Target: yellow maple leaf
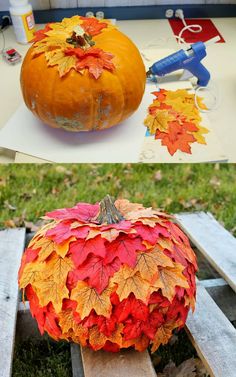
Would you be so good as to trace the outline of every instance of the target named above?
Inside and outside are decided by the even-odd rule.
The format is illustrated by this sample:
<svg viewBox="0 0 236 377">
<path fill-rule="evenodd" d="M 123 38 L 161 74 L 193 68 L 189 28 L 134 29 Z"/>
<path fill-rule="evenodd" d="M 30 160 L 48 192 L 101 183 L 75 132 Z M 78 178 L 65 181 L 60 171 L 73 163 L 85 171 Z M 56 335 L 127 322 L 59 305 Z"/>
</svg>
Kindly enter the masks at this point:
<svg viewBox="0 0 236 377">
<path fill-rule="evenodd" d="M 118 272 L 116 272 L 111 280 L 112 282 L 117 284 L 117 288 L 116 292 L 118 295 L 121 301 L 129 296 L 130 293 L 134 293 L 134 294 L 136 298 L 141 300 L 146 303 L 148 299 L 149 295 L 149 289 L 150 285 L 147 281 L 143 280 L 139 272 L 134 273 L 134 270 L 128 266 L 124 265 Z"/>
<path fill-rule="evenodd" d="M 34 44 L 33 47 L 32 55 L 33 57 L 40 54 L 44 52 L 47 52 L 51 50 L 60 49 L 65 49 L 69 47 L 71 47 L 72 46 L 65 41 L 55 38 L 50 38 L 48 37 Z"/>
<path fill-rule="evenodd" d="M 38 297 L 40 305 L 42 306 L 46 306 L 49 302 L 52 302 L 54 308 L 56 313 L 60 312 L 62 307 L 62 303 L 63 299 L 68 298 L 69 298 L 69 291 L 66 287 L 65 281 L 61 283 L 55 281 L 52 276 L 51 278 L 44 280 L 40 280 L 35 281 L 33 287 Z"/>
<path fill-rule="evenodd" d="M 55 253 L 54 253 L 48 262 L 44 264 L 44 266 L 43 275 L 44 279 L 52 278 L 56 283 L 61 284 L 66 284 L 66 281 L 69 270 L 70 271 L 73 269 L 74 265 L 71 259 L 67 257 L 63 258 L 62 258 Z"/>
<path fill-rule="evenodd" d="M 59 319 L 59 323 L 61 330 L 63 334 L 68 333 L 69 330 L 74 328 L 75 320 L 74 321 L 73 310 L 71 309 L 61 311 L 58 315 Z"/>
<path fill-rule="evenodd" d="M 167 110 L 159 110 L 154 116 L 150 115 L 148 115 L 144 121 L 144 124 L 147 126 L 150 133 L 151 134 L 155 134 L 157 130 L 160 130 L 162 132 L 167 132 L 168 128 L 168 123 L 174 120 L 176 118 L 170 114 L 169 113 Z"/>
<path fill-rule="evenodd" d="M 58 39 L 65 40 L 70 37 L 75 27 L 83 22 L 79 16 L 74 16 L 70 18 L 65 18 L 60 22 L 58 22 L 50 24 L 50 30 L 44 34 L 50 37 L 54 37 Z"/>
<path fill-rule="evenodd" d="M 112 306 L 110 300 L 110 295 L 112 290 L 109 286 L 99 295 L 95 288 L 90 287 L 87 283 L 83 281 L 79 281 L 74 289 L 72 289 L 70 299 L 77 301 L 77 308 L 76 310 L 79 314 L 82 320 L 89 315 L 93 308 L 98 315 L 103 315 L 106 317 L 110 316 Z"/>
<path fill-rule="evenodd" d="M 96 351 L 102 348 L 105 344 L 108 339 L 110 341 L 121 346 L 122 344 L 122 337 L 121 333 L 123 328 L 123 324 L 119 324 L 114 332 L 109 336 L 104 335 L 98 328 L 97 326 L 93 326 L 93 327 L 89 329 L 89 342 L 95 351 Z"/>
<path fill-rule="evenodd" d="M 62 50 L 55 50 L 45 53 L 45 55 L 48 66 L 53 66 L 58 65 L 58 69 L 60 77 L 62 77 L 67 73 L 73 68 L 75 68 L 76 64 L 76 57 L 74 56 L 66 56 Z"/>
<path fill-rule="evenodd" d="M 172 335 L 173 330 L 181 325 L 179 324 L 181 323 L 177 322 L 170 321 L 166 323 L 159 327 L 152 342 L 152 346 L 151 351 L 152 353 L 156 351 L 162 343 L 162 345 L 163 345 L 167 344 Z"/>
<path fill-rule="evenodd" d="M 55 250 L 58 255 L 63 258 L 65 257 L 69 249 L 70 245 L 70 243 L 77 240 L 76 237 L 72 236 L 70 238 L 59 244 L 55 244 Z"/>
<path fill-rule="evenodd" d="M 198 125 L 198 131 L 192 133 L 198 143 L 202 144 L 206 144 L 206 141 L 204 136 L 202 135 L 209 133 L 209 130 L 207 128 L 203 127 L 202 127 Z"/>
<path fill-rule="evenodd" d="M 19 285 L 21 289 L 24 289 L 28 284 L 34 285 L 37 281 L 41 281 L 41 274 L 44 268 L 45 263 L 38 263 L 36 260 L 35 262 L 27 263 L 24 268 L 20 278 L 19 281 Z"/>
<path fill-rule="evenodd" d="M 145 279 L 150 282 L 152 281 L 153 277 L 158 271 L 158 266 L 167 267 L 174 267 L 174 265 L 171 259 L 167 256 L 156 246 L 149 252 L 141 252 L 137 254 L 137 262 L 134 270 L 135 274 L 138 270 L 139 271 L 142 278 Z"/>
<path fill-rule="evenodd" d="M 171 302 L 176 293 L 176 289 L 175 291 L 176 286 L 182 287 L 185 288 L 189 288 L 189 283 L 188 285 L 187 279 L 182 273 L 185 267 L 178 263 L 177 264 L 176 262 L 174 267 L 167 267 L 163 268 L 159 267 L 158 270 L 158 274 L 159 272 L 157 279 L 153 284 L 151 290 L 152 292 L 161 288 L 162 294 Z"/>
<path fill-rule="evenodd" d="M 118 211 L 126 218 L 126 215 L 130 213 L 131 212 L 138 211 L 144 209 L 143 205 L 138 203 L 132 203 L 128 201 L 130 200 L 124 199 L 117 199 L 114 204 Z"/>
</svg>

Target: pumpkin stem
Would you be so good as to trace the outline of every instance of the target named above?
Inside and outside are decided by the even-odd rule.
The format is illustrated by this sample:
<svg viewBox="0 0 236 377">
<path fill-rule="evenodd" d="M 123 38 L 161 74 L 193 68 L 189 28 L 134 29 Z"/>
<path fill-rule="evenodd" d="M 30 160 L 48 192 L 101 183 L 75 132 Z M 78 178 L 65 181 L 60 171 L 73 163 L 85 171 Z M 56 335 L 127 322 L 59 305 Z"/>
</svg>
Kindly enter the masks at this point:
<svg viewBox="0 0 236 377">
<path fill-rule="evenodd" d="M 70 38 L 67 38 L 67 43 L 74 45 L 74 47 L 88 48 L 94 46 L 95 44 L 95 43 L 92 39 L 92 37 L 85 32 L 83 28 L 79 25 L 77 25 L 74 29 L 72 34 Z"/>
<path fill-rule="evenodd" d="M 119 212 L 115 206 L 114 201 L 114 200 L 110 195 L 106 195 L 106 196 L 100 203 L 100 211 L 96 220 L 99 224 L 113 224 L 118 223 L 124 219 L 120 212 Z"/>
</svg>

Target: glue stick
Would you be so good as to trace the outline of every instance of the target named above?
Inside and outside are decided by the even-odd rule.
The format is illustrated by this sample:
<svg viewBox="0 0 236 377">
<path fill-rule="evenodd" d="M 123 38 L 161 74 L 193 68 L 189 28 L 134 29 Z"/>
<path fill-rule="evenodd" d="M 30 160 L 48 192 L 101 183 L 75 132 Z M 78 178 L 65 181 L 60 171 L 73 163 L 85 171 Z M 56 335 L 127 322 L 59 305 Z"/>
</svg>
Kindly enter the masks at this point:
<svg viewBox="0 0 236 377">
<path fill-rule="evenodd" d="M 19 43 L 26 44 L 31 41 L 34 37 L 35 27 L 35 23 L 33 14 L 32 7 L 28 2 L 28 0 L 10 0 L 10 9 L 9 9 L 14 29 L 16 37 L 16 38 Z"/>
</svg>

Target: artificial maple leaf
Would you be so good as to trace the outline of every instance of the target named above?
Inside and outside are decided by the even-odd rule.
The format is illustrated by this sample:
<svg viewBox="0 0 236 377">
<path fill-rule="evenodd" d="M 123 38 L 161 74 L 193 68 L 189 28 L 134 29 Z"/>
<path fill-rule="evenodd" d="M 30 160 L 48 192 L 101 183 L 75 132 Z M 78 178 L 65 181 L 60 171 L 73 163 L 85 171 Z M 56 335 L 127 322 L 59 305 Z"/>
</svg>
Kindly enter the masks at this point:
<svg viewBox="0 0 236 377">
<path fill-rule="evenodd" d="M 76 310 L 79 314 L 82 320 L 83 319 L 90 314 L 91 310 L 95 310 L 98 315 L 102 315 L 109 318 L 111 312 L 112 306 L 110 300 L 110 295 L 113 290 L 109 287 L 107 288 L 99 295 L 95 289 L 91 287 L 85 282 L 79 281 L 74 289 L 72 289 L 70 299 L 77 301 L 77 308 Z"/>
<path fill-rule="evenodd" d="M 73 32 L 74 28 L 78 25 L 82 23 L 80 16 L 74 16 L 70 18 L 65 18 L 60 22 L 58 22 L 50 24 L 50 30 L 45 33 L 47 36 L 63 40 L 65 41 L 66 39 L 70 37 Z"/>
<path fill-rule="evenodd" d="M 117 256 L 121 262 L 126 264 L 132 267 L 134 267 L 136 262 L 136 251 L 140 250 L 145 250 L 145 246 L 142 243 L 142 242 L 141 238 L 137 237 L 133 238 L 128 238 L 124 235 L 120 235 L 118 238 L 107 246 L 107 261 L 108 263 L 115 259 Z"/>
<path fill-rule="evenodd" d="M 117 287 L 116 292 L 119 297 L 121 301 L 126 298 L 132 293 L 134 294 L 136 298 L 141 300 L 145 303 L 146 303 L 149 297 L 149 287 L 150 287 L 149 283 L 142 279 L 140 273 L 138 272 L 134 274 L 133 269 L 125 265 L 124 264 L 123 268 L 116 272 L 111 280 L 111 282 L 117 284 Z"/>
<path fill-rule="evenodd" d="M 162 343 L 162 345 L 163 345 L 167 344 L 171 336 L 174 329 L 180 326 L 178 322 L 169 321 L 160 326 L 157 331 L 154 338 L 151 350 L 152 353 L 156 351 Z"/>
<path fill-rule="evenodd" d="M 136 211 L 144 209 L 143 205 L 138 203 L 132 203 L 128 201 L 130 200 L 122 199 L 117 199 L 114 204 L 118 211 L 126 218 L 126 215 L 130 212 Z"/>
<path fill-rule="evenodd" d="M 87 277 L 89 286 L 94 287 L 100 295 L 108 285 L 110 277 L 114 275 L 115 272 L 119 270 L 121 263 L 118 258 L 113 259 L 112 263 L 106 263 L 105 259 L 98 256 L 90 254 L 83 264 L 78 267 L 73 271 L 69 274 L 68 281 L 68 285 L 72 282 L 76 283 L 79 280 L 85 280 Z"/>
<path fill-rule="evenodd" d="M 45 52 L 46 61 L 47 59 L 47 63 L 48 67 L 58 65 L 58 70 L 60 77 L 62 77 L 70 71 L 71 69 L 76 67 L 76 58 L 73 56 L 66 56 L 63 50 L 54 50 L 46 53 Z"/>
<path fill-rule="evenodd" d="M 32 56 L 34 57 L 40 55 L 41 53 L 45 53 L 56 49 L 65 49 L 71 46 L 70 44 L 69 44 L 65 41 L 55 38 L 50 38 L 46 36 L 45 35 L 45 39 L 36 43 L 33 45 Z"/>
<path fill-rule="evenodd" d="M 131 339 L 127 339 L 123 338 L 122 341 L 122 348 L 130 348 L 128 347 L 134 346 L 135 350 L 141 352 L 147 349 L 147 348 L 149 344 L 150 340 L 146 335 L 142 334 L 139 337 Z"/>
<path fill-rule="evenodd" d="M 50 30 L 51 30 L 50 24 L 48 22 L 44 28 L 39 30 L 34 33 L 34 38 L 29 42 L 35 42 L 43 40 L 47 35 L 45 33 L 49 31 Z"/>
<path fill-rule="evenodd" d="M 107 251 L 105 247 L 104 240 L 99 236 L 95 236 L 97 237 L 88 240 L 84 240 L 84 239 L 73 242 L 70 247 L 70 253 L 73 261 L 76 267 L 77 267 L 84 263 L 89 254 L 93 254 L 97 256 L 99 256 L 103 258 L 106 256 Z M 116 257 L 114 256 L 113 260 Z"/>
<path fill-rule="evenodd" d="M 160 287 L 162 292 L 163 296 L 167 297 L 170 303 L 174 296 L 175 296 L 176 290 L 175 291 L 176 286 L 182 287 L 185 288 L 189 288 L 189 284 L 188 284 L 187 280 L 183 274 L 184 267 L 180 264 L 176 263 L 174 267 L 169 267 L 161 268 L 163 267 L 158 267 L 158 275 L 157 280 L 153 283 L 152 287 L 152 291 L 157 290 L 158 290 Z"/>
<path fill-rule="evenodd" d="M 32 244 L 32 249 L 35 249 L 39 251 L 38 254 L 38 261 L 43 261 L 49 257 L 55 250 L 56 246 L 54 242 L 52 240 L 42 237 L 38 239 L 34 242 L 34 240 Z"/>
<path fill-rule="evenodd" d="M 161 141 L 162 145 L 167 146 L 168 151 L 172 155 L 178 150 L 182 151 L 183 152 L 191 154 L 191 148 L 189 144 L 194 142 L 196 140 L 192 134 L 187 133 L 185 129 L 177 122 L 170 122 L 169 125 L 168 133 L 164 133 L 159 131 L 156 132 L 155 138 L 157 139 L 161 139 Z"/>
<path fill-rule="evenodd" d="M 206 141 L 203 135 L 209 133 L 209 130 L 208 129 L 204 127 L 198 126 L 198 130 L 197 132 L 193 132 L 193 135 L 197 142 L 201 144 L 206 144 Z"/>
<path fill-rule="evenodd" d="M 161 235 L 165 237 L 169 237 L 170 235 L 167 229 L 164 227 L 157 224 L 153 228 L 142 224 L 138 224 L 134 226 L 137 232 L 142 239 L 149 242 L 150 244 L 154 245 L 159 237 Z"/>
<path fill-rule="evenodd" d="M 68 272 L 73 268 L 73 264 L 71 260 L 67 257 L 63 258 L 59 257 L 55 252 L 47 263 L 42 263 L 38 265 L 42 265 L 41 275 L 43 276 L 43 279 L 35 279 L 32 284 L 38 296 L 39 300 L 41 306 L 45 306 L 51 301 L 57 313 L 61 311 L 62 304 L 62 300 L 69 297 L 69 291 L 66 287 L 66 283 Z"/>
<path fill-rule="evenodd" d="M 167 267 L 174 267 L 172 260 L 168 257 L 156 246 L 149 252 L 142 252 L 137 254 L 137 262 L 134 270 L 135 274 L 138 270 L 139 271 L 142 278 L 146 280 L 151 282 L 153 278 L 156 274 L 158 271 L 158 266 Z"/>
<path fill-rule="evenodd" d="M 154 116 L 152 115 L 147 115 L 146 119 L 144 120 L 144 124 L 147 126 L 150 133 L 151 134 L 155 134 L 157 130 L 161 131 L 162 132 L 167 132 L 168 128 L 168 124 L 175 119 L 167 110 L 159 110 Z"/>
<path fill-rule="evenodd" d="M 93 349 L 94 350 L 96 351 L 102 348 L 105 344 L 107 340 L 108 340 L 119 345 L 123 344 L 122 343 L 122 337 L 121 332 L 123 328 L 123 325 L 119 324 L 121 325 L 118 325 L 116 330 L 114 331 L 112 335 L 108 337 L 99 331 L 98 327 L 96 326 L 92 327 L 89 331 L 89 342 Z"/>
<path fill-rule="evenodd" d="M 77 205 L 71 208 L 67 208 L 55 210 L 56 211 L 49 212 L 46 214 L 46 218 L 51 218 L 57 220 L 64 220 L 62 219 L 69 220 L 78 220 L 84 222 L 89 222 L 93 219 L 98 215 L 100 209 L 99 204 L 91 205 L 93 204 L 83 203 L 78 203 Z"/>
<path fill-rule="evenodd" d="M 81 20 L 83 20 L 81 26 L 88 35 L 95 36 L 101 33 L 102 30 L 108 27 L 108 24 L 99 20 L 98 19 L 93 17 L 89 18 L 81 17 Z"/>
<path fill-rule="evenodd" d="M 155 96 L 156 97 L 158 101 L 162 102 L 165 101 L 167 95 L 169 91 L 168 91 L 164 89 L 159 89 L 161 90 L 152 92 L 153 96 L 154 94 Z"/>
<path fill-rule="evenodd" d="M 63 298 L 64 299 L 69 297 L 69 292 L 67 288 L 66 287 L 65 283 L 61 283 L 56 282 L 53 278 L 50 278 L 46 280 L 37 281 L 34 282 L 34 286 L 35 292 L 36 292 L 39 299 L 39 302 L 41 306 L 45 306 L 50 302 L 52 303 L 56 313 L 58 313 L 61 311 Z"/>
<path fill-rule="evenodd" d="M 28 284 L 34 285 L 35 283 L 36 282 L 41 280 L 41 274 L 44 268 L 45 263 L 39 263 L 37 261 L 30 263 L 26 264 L 22 273 L 20 277 L 19 278 L 19 285 L 21 289 L 22 289 L 26 288 Z"/>
<path fill-rule="evenodd" d="M 73 236 L 77 238 L 86 238 L 90 229 L 89 226 L 80 226 L 76 228 L 75 227 L 71 228 L 71 220 L 67 221 L 61 220 L 55 227 L 50 229 L 46 232 L 46 236 L 54 241 L 58 244 L 59 244 Z"/>
<path fill-rule="evenodd" d="M 148 306 L 144 304 L 141 300 L 139 300 L 135 297 L 133 293 L 131 293 L 128 297 L 128 298 L 123 300 L 117 305 L 116 306 L 114 312 L 114 316 L 117 320 L 119 324 L 120 323 L 124 322 L 129 316 L 135 317 L 133 318 L 140 320 L 145 321 L 148 319 L 149 311 Z"/>
<path fill-rule="evenodd" d="M 44 263 L 44 268 L 43 272 L 44 276 L 45 279 L 52 278 L 56 283 L 61 284 L 65 284 L 66 282 L 67 276 L 69 271 L 74 267 L 73 263 L 71 259 L 67 257 L 62 258 L 55 253 L 54 253 L 47 262 L 48 263 Z"/>
<path fill-rule="evenodd" d="M 87 68 L 92 76 L 96 79 L 100 77 L 104 69 L 111 71 L 114 71 L 115 67 L 111 61 L 114 57 L 111 53 L 106 52 L 99 48 L 92 47 L 85 50 L 79 47 L 77 48 L 69 48 L 64 51 L 66 56 L 71 56 L 77 58 L 76 63 L 76 71 L 80 71 Z"/>
</svg>

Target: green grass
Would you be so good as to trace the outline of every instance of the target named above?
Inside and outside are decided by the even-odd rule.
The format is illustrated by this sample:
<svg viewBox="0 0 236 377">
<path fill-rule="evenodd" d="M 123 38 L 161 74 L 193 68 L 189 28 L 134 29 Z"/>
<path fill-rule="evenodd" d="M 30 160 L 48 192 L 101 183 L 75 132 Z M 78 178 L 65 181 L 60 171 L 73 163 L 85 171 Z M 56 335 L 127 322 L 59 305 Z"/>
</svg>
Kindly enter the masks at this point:
<svg viewBox="0 0 236 377">
<path fill-rule="evenodd" d="M 69 343 L 61 342 L 56 343 L 56 342 L 49 340 L 43 340 L 37 343 L 30 341 L 22 342 L 16 345 L 14 355 L 12 377 L 72 377 L 72 370 L 70 356 L 70 347 Z"/>
<path fill-rule="evenodd" d="M 123 197 L 133 201 L 141 202 L 146 206 L 161 208 L 168 212 L 175 213 L 183 211 L 193 211 L 200 210 L 212 212 L 216 217 L 226 228 L 235 233 L 236 207 L 236 195 L 235 166 L 226 164 L 222 165 L 216 164 L 186 165 L 152 164 L 148 165 L 136 164 L 102 164 L 94 165 L 88 164 L 48 165 L 23 164 L 19 165 L 0 165 L 0 200 L 1 216 L 0 227 L 14 226 L 10 220 L 15 219 L 15 223 L 19 225 L 21 216 L 28 221 L 35 222 L 48 211 L 57 208 L 71 206 L 80 201 L 94 202 L 98 201 L 108 193 L 116 197 Z"/>
</svg>

